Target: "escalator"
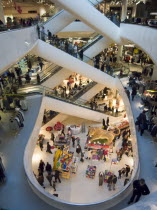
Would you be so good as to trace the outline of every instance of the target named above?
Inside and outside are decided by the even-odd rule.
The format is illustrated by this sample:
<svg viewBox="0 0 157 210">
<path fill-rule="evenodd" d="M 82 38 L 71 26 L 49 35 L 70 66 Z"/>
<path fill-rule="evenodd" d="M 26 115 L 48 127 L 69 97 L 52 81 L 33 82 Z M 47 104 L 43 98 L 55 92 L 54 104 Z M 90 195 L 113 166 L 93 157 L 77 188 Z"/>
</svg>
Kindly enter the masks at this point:
<svg viewBox="0 0 157 210">
<path fill-rule="evenodd" d="M 81 115 L 81 111 L 82 113 L 82 115 L 86 112 L 96 115 L 96 112 L 99 118 L 102 114 L 104 116 L 102 117 L 110 116 L 111 118 L 120 117 L 121 119 L 122 114 L 117 114 L 117 115 L 111 111 L 108 111 L 104 112 L 103 106 L 99 106 L 95 108 L 91 109 L 91 107 L 89 101 L 80 98 L 80 97 L 87 92 L 90 88 L 94 86 L 95 84 L 96 83 L 92 82 L 84 89 L 82 89 L 82 91 L 75 95 L 71 98 L 64 98 L 59 95 L 56 95 L 55 91 L 49 88 L 43 86 L 39 86 L 34 89 L 30 89 L 19 91 L 18 93 L 22 95 L 26 95 L 43 94 L 43 92 L 46 97 L 45 103 L 46 105 L 46 109 L 48 110 L 52 110 L 59 113 L 60 112 L 66 114 L 84 118 Z M 75 112 L 75 110 L 77 114 L 69 114 L 70 110 L 71 112 Z M 94 95 L 90 96 L 93 97 L 93 96 Z M 80 116 L 77 115 L 79 115 L 80 113 Z"/>
<path fill-rule="evenodd" d="M 103 107 L 99 107 L 95 109 L 92 110 L 90 106 L 87 102 L 88 101 L 79 99 L 77 101 L 73 101 L 69 99 L 64 99 L 54 95 L 50 90 L 46 88 L 45 91 L 46 101 L 45 99 L 46 109 L 51 109 L 56 112 L 59 112 L 65 114 L 87 119 L 92 120 L 99 121 L 99 122 L 105 117 L 109 116 L 111 118 L 109 119 L 114 119 L 116 117 L 121 118 L 122 116 L 122 114 L 115 115 L 115 114 L 109 111 L 104 113 Z"/>
</svg>

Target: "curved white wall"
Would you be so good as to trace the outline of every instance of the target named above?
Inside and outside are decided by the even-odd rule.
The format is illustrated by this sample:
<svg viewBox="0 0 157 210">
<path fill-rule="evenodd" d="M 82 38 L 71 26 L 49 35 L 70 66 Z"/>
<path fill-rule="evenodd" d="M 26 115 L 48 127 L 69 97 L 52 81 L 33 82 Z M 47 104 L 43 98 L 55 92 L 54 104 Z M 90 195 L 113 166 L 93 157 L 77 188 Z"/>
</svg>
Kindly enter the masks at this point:
<svg viewBox="0 0 157 210">
<path fill-rule="evenodd" d="M 65 68 L 73 72 L 79 73 L 80 74 L 97 82 L 101 84 L 105 84 L 107 86 L 111 88 L 116 88 L 115 85 L 115 79 L 107 74 L 93 67 L 66 53 L 44 42 L 40 40 L 39 39 L 37 44 L 32 51 L 34 54 L 39 56 L 47 60 Z"/>
<path fill-rule="evenodd" d="M 128 39 L 137 45 L 147 53 L 152 59 L 157 66 L 157 30 L 153 28 L 149 27 L 132 24 L 121 24 L 120 27 L 120 35 L 124 40 L 122 41 L 126 42 Z"/>
<path fill-rule="evenodd" d="M 36 27 L 30 27 L 28 28 L 27 28 L 19 30 L 15 30 L 3 32 L 0 33 L 0 73 L 4 72 L 9 66 L 14 64 L 15 63 L 32 49 L 35 45 L 38 38 L 37 35 L 36 31 Z"/>
</svg>

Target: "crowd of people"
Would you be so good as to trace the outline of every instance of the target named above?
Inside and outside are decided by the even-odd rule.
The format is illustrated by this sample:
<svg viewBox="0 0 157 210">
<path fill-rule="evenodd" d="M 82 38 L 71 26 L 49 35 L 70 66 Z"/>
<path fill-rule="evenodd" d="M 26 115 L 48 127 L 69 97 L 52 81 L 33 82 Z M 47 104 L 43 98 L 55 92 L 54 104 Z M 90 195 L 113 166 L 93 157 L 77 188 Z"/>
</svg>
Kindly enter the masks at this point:
<svg viewBox="0 0 157 210">
<path fill-rule="evenodd" d="M 11 29 L 15 29 L 19 28 L 28 27 L 35 25 L 36 25 L 41 21 L 39 13 L 35 18 L 29 17 L 31 18 L 19 18 L 15 17 L 11 18 L 12 17 L 7 17 L 7 20 L 5 24 L 1 19 L 0 22 L 0 31 Z"/>
</svg>

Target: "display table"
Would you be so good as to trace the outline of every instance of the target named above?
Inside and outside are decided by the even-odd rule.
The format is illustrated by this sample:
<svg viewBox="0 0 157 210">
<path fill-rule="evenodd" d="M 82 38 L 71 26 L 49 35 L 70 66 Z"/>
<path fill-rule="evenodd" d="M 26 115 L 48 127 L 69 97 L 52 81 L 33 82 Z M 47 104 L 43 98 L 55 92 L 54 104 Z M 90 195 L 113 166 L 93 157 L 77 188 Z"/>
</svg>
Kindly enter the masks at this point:
<svg viewBox="0 0 157 210">
<path fill-rule="evenodd" d="M 89 178 L 94 179 L 96 172 L 96 166 L 92 166 L 88 165 L 86 172 L 86 177 Z"/>
<path fill-rule="evenodd" d="M 71 126 L 66 126 L 67 129 L 70 127 L 72 134 L 72 135 L 76 135 L 80 133 L 81 133 L 81 125 L 69 125 Z"/>
<path fill-rule="evenodd" d="M 55 139 L 54 144 L 54 146 L 58 147 L 56 146 L 62 146 L 66 145 L 66 146 L 70 145 L 70 141 L 67 137 L 66 139 L 65 136 L 58 135 Z"/>
<path fill-rule="evenodd" d="M 62 177 L 68 179 L 70 178 L 70 168 L 72 167 L 70 167 L 73 157 L 73 153 L 69 151 L 68 152 L 68 153 L 60 157 L 57 164 L 58 170 L 60 170 L 62 173 Z"/>
</svg>

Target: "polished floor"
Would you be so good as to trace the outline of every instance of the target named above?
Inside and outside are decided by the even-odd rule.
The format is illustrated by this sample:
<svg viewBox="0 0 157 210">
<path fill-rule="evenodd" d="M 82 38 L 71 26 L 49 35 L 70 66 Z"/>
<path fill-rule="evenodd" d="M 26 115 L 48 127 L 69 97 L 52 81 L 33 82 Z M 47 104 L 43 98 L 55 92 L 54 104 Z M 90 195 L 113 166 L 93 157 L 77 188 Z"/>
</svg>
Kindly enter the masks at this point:
<svg viewBox="0 0 157 210">
<path fill-rule="evenodd" d="M 2 156 L 5 167 L 6 168 L 7 180 L 6 184 L 0 186 L 0 208 L 19 210 L 55 210 L 55 208 L 50 206 L 43 201 L 34 194 L 29 186 L 24 172 L 23 163 L 23 157 L 24 149 L 32 130 L 39 110 L 41 98 L 39 97 L 30 97 L 29 100 L 29 111 L 25 115 L 25 127 L 20 131 L 18 135 L 14 136 L 7 129 L 7 123 L 1 122 L 0 129 L 0 155 Z M 137 133 L 139 149 L 140 163 L 141 167 L 140 172 L 140 177 L 144 178 L 150 189 L 151 193 L 155 192 L 157 189 L 157 168 L 154 167 L 157 160 L 157 145 L 152 139 L 149 133 L 145 132 L 145 133 L 142 137 Z M 141 111 L 140 99 L 137 95 L 133 103 L 131 100 L 131 105 L 133 109 L 135 120 Z M 119 210 L 127 207 L 127 202 L 129 198 L 124 200 L 124 201 L 109 210 Z M 145 199 L 144 195 L 141 200 Z M 136 210 L 136 206 L 132 208 Z"/>
</svg>

